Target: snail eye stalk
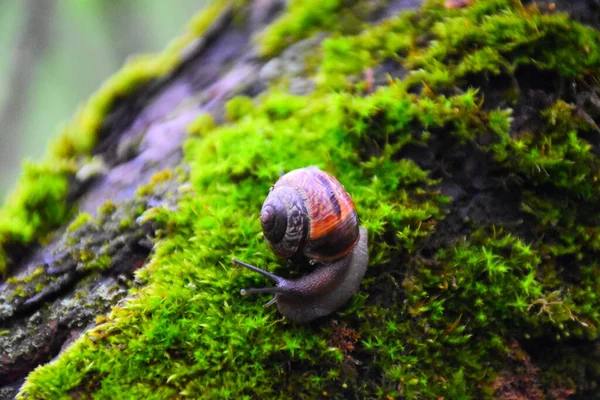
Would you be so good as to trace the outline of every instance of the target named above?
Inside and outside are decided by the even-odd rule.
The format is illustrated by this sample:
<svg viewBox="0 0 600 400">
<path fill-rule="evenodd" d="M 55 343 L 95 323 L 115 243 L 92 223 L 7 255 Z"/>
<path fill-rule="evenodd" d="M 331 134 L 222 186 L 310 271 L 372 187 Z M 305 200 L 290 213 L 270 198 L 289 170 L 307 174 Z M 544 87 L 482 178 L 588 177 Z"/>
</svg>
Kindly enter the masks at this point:
<svg viewBox="0 0 600 400">
<path fill-rule="evenodd" d="M 262 275 L 267 277 L 277 283 L 281 283 L 284 279 L 278 276 L 266 271 L 259 268 L 253 265 L 246 263 L 235 258 L 232 258 L 233 265 L 234 264 L 235 264 L 243 266 Z"/>
<path fill-rule="evenodd" d="M 279 293 L 284 293 L 287 291 L 285 287 L 280 287 L 274 286 L 276 287 L 253 288 L 245 289 L 241 289 L 240 294 L 244 296 L 251 294 L 270 293 L 278 294 Z M 261 269 L 255 266 L 241 261 L 234 258 L 231 260 L 235 264 L 240 265 L 259 273 L 271 279 L 277 283 L 281 283 L 285 281 L 284 279 Z M 264 307 L 269 307 L 277 302 L 277 295 L 271 299 L 271 300 L 264 304 Z"/>
</svg>

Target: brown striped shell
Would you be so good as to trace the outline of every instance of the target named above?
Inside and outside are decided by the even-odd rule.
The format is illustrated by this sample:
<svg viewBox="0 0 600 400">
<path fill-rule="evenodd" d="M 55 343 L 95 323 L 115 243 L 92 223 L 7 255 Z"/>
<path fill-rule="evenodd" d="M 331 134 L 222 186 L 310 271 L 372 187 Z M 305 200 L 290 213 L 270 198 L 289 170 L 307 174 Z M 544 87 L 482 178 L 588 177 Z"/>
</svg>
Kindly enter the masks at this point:
<svg viewBox="0 0 600 400">
<path fill-rule="evenodd" d="M 315 166 L 292 171 L 280 178 L 272 188 L 262 207 L 260 219 L 264 235 L 272 251 L 282 258 L 294 258 L 302 255 L 317 262 L 336 260 L 345 256 L 355 247 L 359 237 L 358 219 L 353 201 L 342 185 L 333 177 Z"/>
</svg>

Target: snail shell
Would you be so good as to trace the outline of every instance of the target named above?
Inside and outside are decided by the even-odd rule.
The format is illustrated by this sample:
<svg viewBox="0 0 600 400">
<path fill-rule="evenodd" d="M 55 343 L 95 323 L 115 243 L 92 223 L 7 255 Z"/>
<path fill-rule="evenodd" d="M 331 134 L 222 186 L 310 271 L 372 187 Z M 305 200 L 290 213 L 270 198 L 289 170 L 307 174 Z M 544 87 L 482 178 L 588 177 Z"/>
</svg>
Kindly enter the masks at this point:
<svg viewBox="0 0 600 400">
<path fill-rule="evenodd" d="M 316 167 L 310 167 L 295 170 L 283 176 L 272 188 L 262 207 L 260 218 L 265 239 L 273 252 L 282 258 L 295 258 L 302 254 L 307 258 L 316 262 L 335 260 L 347 255 L 357 243 L 359 235 L 358 220 L 353 201 L 342 185 L 335 178 Z"/>
</svg>

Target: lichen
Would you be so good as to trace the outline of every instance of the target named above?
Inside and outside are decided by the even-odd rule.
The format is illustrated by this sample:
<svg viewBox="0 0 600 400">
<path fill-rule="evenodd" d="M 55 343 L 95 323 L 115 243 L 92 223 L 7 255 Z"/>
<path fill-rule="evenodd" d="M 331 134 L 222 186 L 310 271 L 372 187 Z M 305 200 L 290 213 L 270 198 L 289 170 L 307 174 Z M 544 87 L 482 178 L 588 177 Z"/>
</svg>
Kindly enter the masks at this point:
<svg viewBox="0 0 600 400">
<path fill-rule="evenodd" d="M 176 209 L 156 208 L 139 218 L 155 218 L 164 222 L 164 233 L 149 264 L 136 274 L 143 286 L 133 291 L 131 300 L 111 314 L 53 362 L 32 372 L 23 387 L 20 396 L 27 399 L 90 396 L 97 398 L 175 398 L 292 398 L 489 398 L 508 389 L 519 351 L 531 393 L 591 393 L 600 378 L 600 363 L 594 353 L 600 320 L 598 185 L 599 158 L 587 138 L 597 132 L 596 124 L 551 84 L 533 91 L 535 111 L 524 110 L 531 83 L 522 77 L 524 71 L 547 74 L 562 82 L 588 82 L 600 72 L 599 33 L 569 20 L 564 14 L 547 14 L 514 0 L 480 0 L 463 9 L 446 9 L 441 0 L 427 2 L 422 10 L 406 13 L 368 28 L 353 37 L 332 23 L 333 36 L 322 44 L 317 92 L 298 97 L 274 88 L 253 99 L 239 96 L 226 105 L 227 124 L 217 126 L 205 116 L 189 127 L 191 135 L 184 148 L 192 186 L 183 192 Z M 240 288 L 262 285 L 263 278 L 234 268 L 228 261 L 234 256 L 288 276 L 300 271 L 286 271 L 261 238 L 258 213 L 266 193 L 282 172 L 314 164 L 336 176 L 353 196 L 362 223 L 369 231 L 370 265 L 361 289 L 348 305 L 331 316 L 309 325 L 294 325 L 263 305 L 265 299 L 239 297 Z M 340 10 L 336 1 L 312 11 L 295 3 L 269 33 L 266 53 L 274 53 L 298 38 L 326 28 Z M 404 71 L 376 89 L 350 78 L 391 59 Z M 490 98 L 490 81 L 497 78 L 504 84 Z"/>
</svg>

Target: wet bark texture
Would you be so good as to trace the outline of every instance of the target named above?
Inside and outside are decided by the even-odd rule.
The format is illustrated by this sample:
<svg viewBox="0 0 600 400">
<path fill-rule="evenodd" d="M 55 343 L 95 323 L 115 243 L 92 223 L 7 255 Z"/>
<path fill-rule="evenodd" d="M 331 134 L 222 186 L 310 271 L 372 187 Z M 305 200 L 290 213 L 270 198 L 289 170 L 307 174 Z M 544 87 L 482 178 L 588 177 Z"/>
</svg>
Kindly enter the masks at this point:
<svg viewBox="0 0 600 400">
<path fill-rule="evenodd" d="M 0 400 L 13 398 L 29 372 L 37 366 L 53 359 L 82 333 L 96 324 L 96 319 L 125 299 L 129 288 L 136 284 L 132 273 L 145 263 L 152 251 L 152 240 L 158 227 L 139 218 L 138 209 L 159 205 L 175 206 L 179 184 L 169 179 L 150 193 L 136 196 L 136 189 L 157 172 L 180 165 L 187 125 L 201 113 L 210 112 L 218 123 L 224 120 L 224 103 L 232 97 L 241 94 L 253 97 L 265 89 L 269 81 L 285 74 L 290 80 L 290 90 L 298 94 L 310 92 L 315 84 L 303 75 L 303 54 L 311 52 L 325 36 L 318 35 L 294 45 L 274 60 L 262 60 L 250 38 L 273 21 L 284 8 L 284 0 L 256 0 L 249 8 L 248 18 L 243 22 L 235 21 L 231 12 L 223 13 L 204 36 L 186 49 L 185 61 L 167 77 L 149 83 L 118 101 L 104 121 L 94 153 L 103 163 L 92 173 L 81 171 L 71 182 L 71 201 L 76 201 L 80 210 L 88 212 L 98 218 L 99 224 L 85 224 L 74 232 L 61 227 L 45 246 L 18 250 L 20 260 L 11 270 L 13 279 L 0 283 Z M 490 156 L 473 149 L 470 153 L 456 152 L 456 166 L 452 167 L 452 160 L 444 160 L 446 167 L 453 168 L 453 178 L 442 181 L 442 191 L 454 198 L 456 210 L 445 223 L 447 239 L 458 234 L 464 217 L 506 222 L 520 219 L 519 200 L 507 190 L 500 196 L 488 187 L 493 178 Z M 533 125 L 538 111 L 548 105 L 558 90 L 555 83 L 543 86 L 544 79 L 523 76 L 520 82 L 523 96 L 514 114 L 516 124 Z M 600 13 L 600 1 L 555 1 L 557 8 L 566 10 L 582 22 L 597 26 Z M 580 93 L 575 87 L 572 102 L 581 103 L 582 110 L 596 119 L 600 111 L 600 100 L 595 93 Z M 407 8 L 419 6 L 420 0 L 390 1 L 376 18 L 385 19 Z M 374 85 L 387 83 L 386 75 L 402 76 L 402 67 L 393 63 L 374 67 Z M 432 149 L 421 155 L 416 148 L 414 154 L 405 154 L 425 168 L 436 171 L 442 168 Z M 493 100 L 506 86 L 475 83 L 485 91 L 486 106 L 499 106 Z M 105 255 L 110 262 L 100 268 L 87 268 L 83 254 Z M 115 205 L 99 213 L 97 209 L 109 200 Z M 34 278 L 24 280 L 19 278 L 30 275 Z M 132 221 L 124 227 L 122 220 Z M 429 243 L 433 248 L 440 243 Z"/>
</svg>

